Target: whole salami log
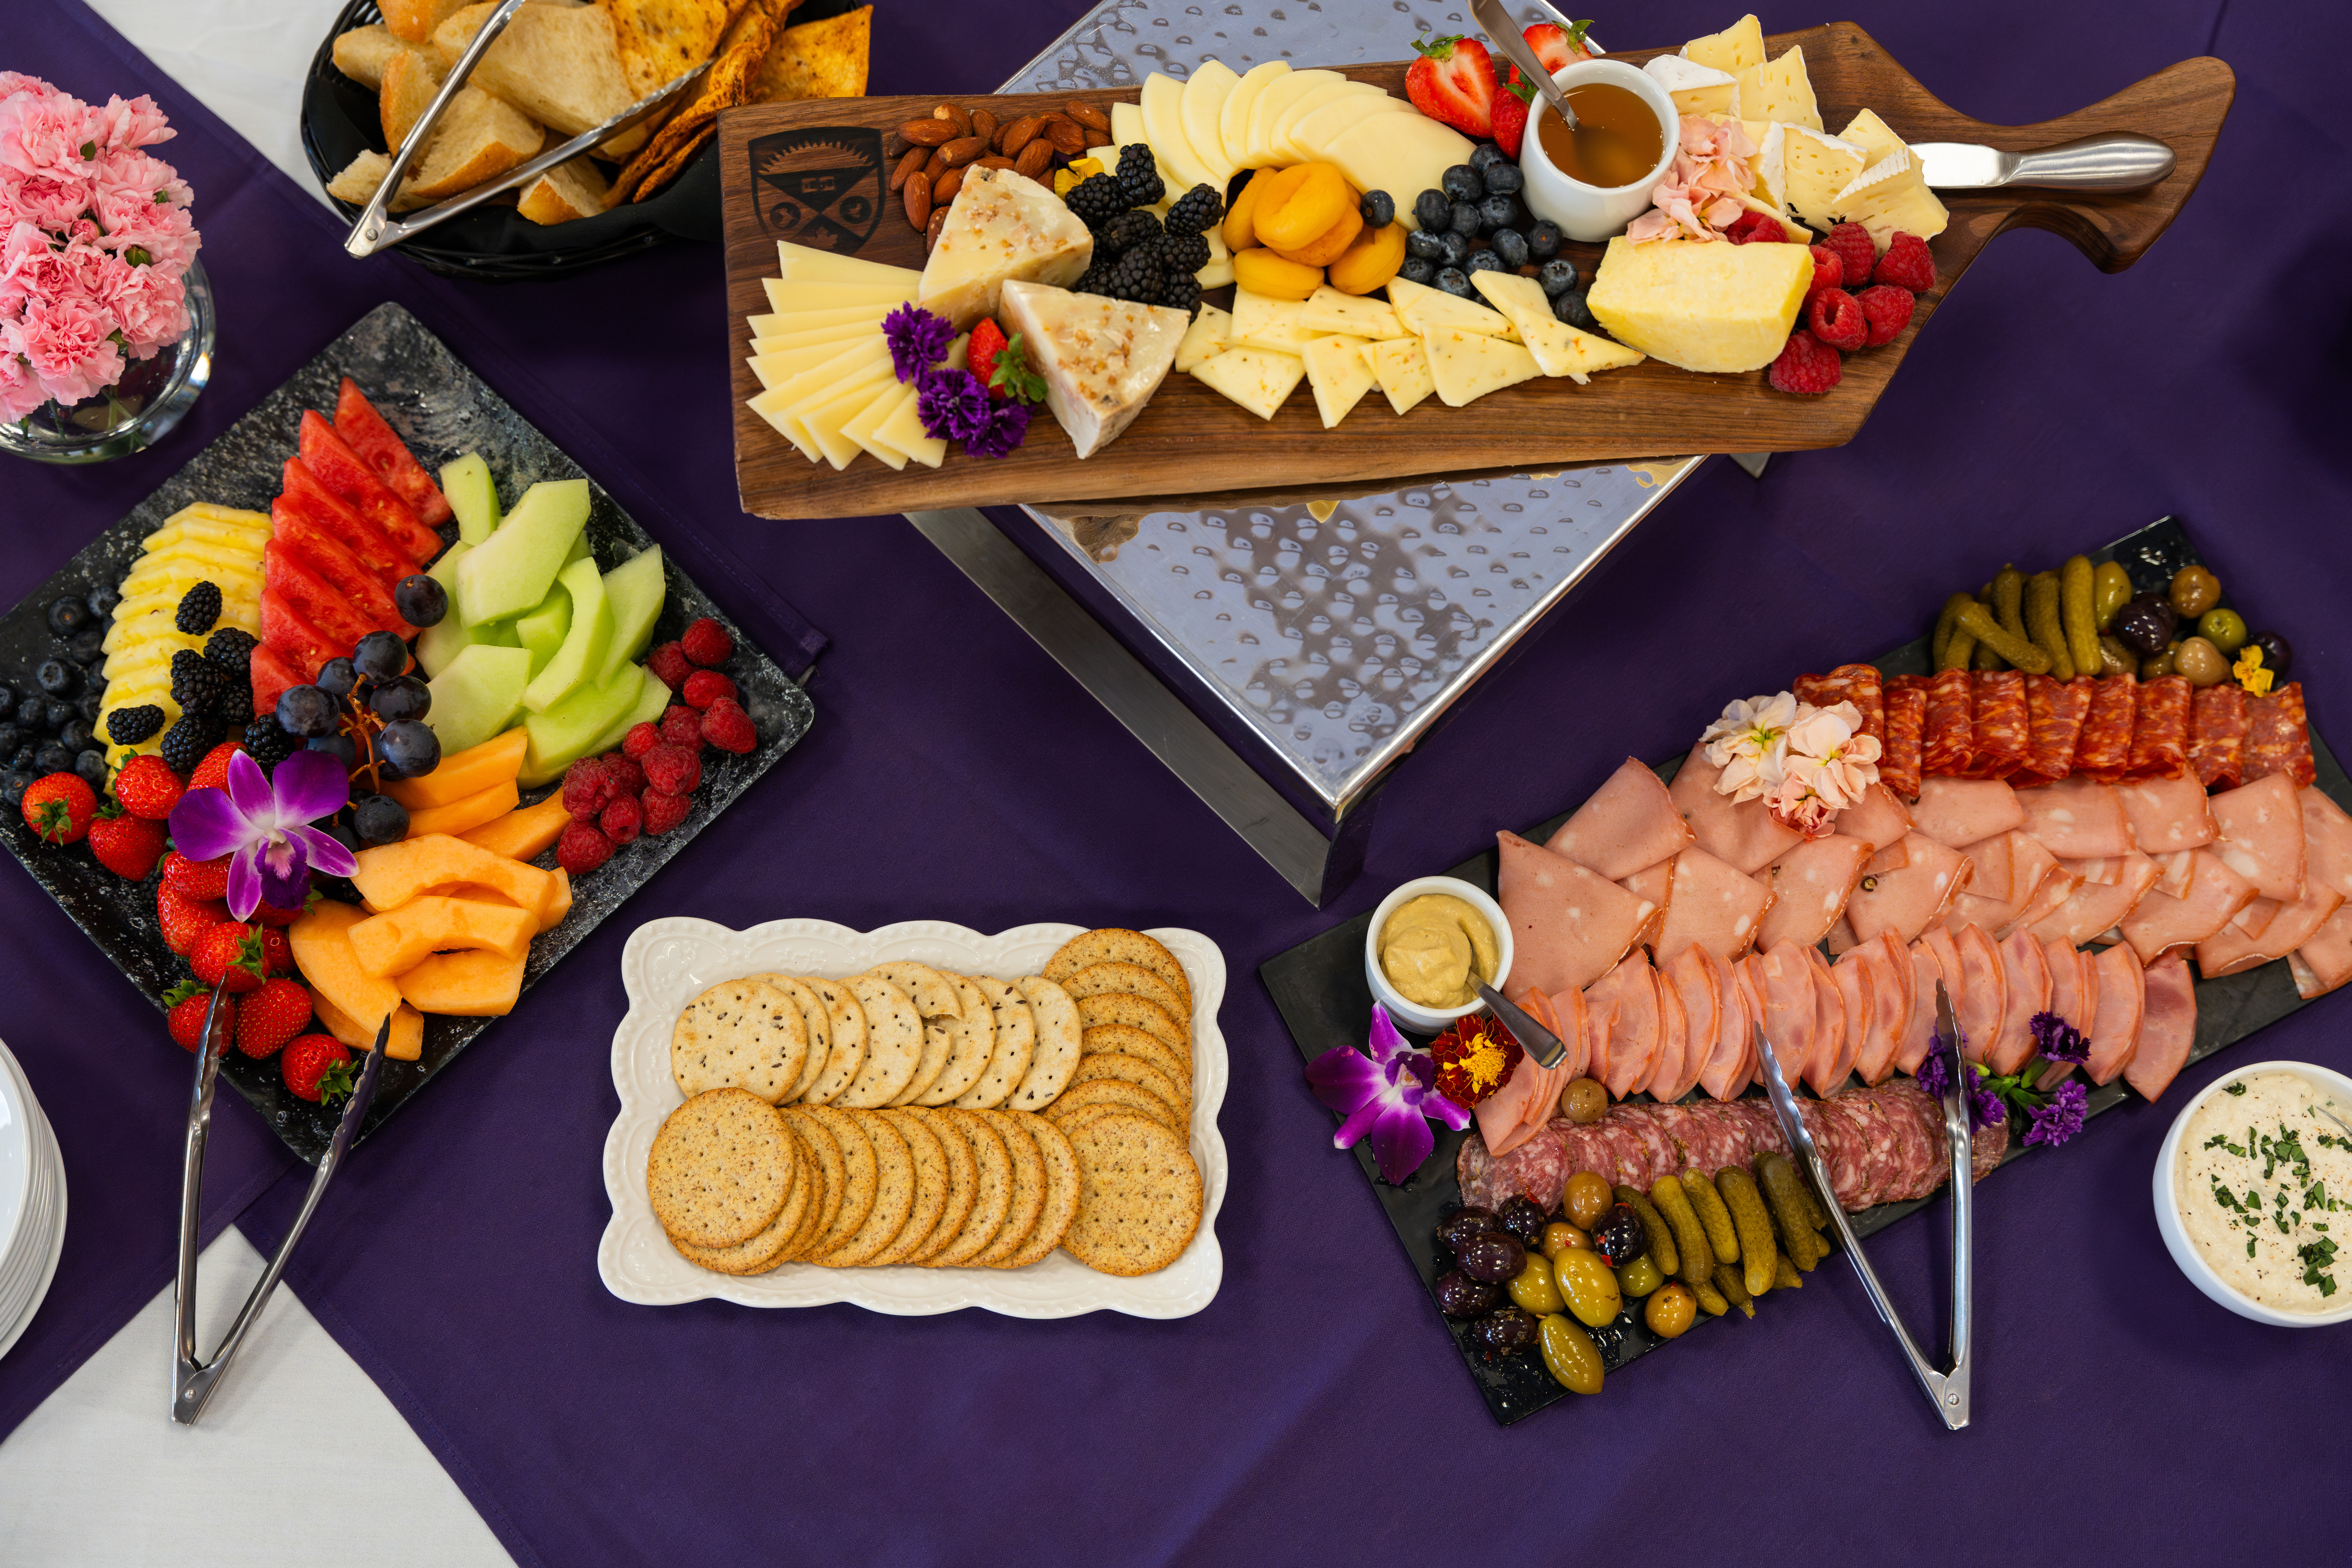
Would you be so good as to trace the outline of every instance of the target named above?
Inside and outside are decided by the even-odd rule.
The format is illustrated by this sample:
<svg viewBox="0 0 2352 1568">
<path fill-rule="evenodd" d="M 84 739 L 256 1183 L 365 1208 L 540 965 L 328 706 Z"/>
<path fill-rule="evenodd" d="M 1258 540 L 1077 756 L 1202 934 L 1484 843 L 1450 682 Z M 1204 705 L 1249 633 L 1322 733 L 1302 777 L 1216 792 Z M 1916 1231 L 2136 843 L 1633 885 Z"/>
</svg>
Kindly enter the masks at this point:
<svg viewBox="0 0 2352 1568">
<path fill-rule="evenodd" d="M 1841 702 L 1853 702 L 1862 716 L 1860 732 L 1885 742 L 1884 689 L 1881 673 L 1874 665 L 1850 664 L 1838 667 L 1826 675 L 1807 674 L 1797 679 L 1792 692 L 1801 701 L 1819 707 L 1830 707 Z"/>
<path fill-rule="evenodd" d="M 2315 765 L 2309 735 L 2305 704 L 2299 682 L 2292 682 L 2272 694 L 2249 700 L 2243 775 L 2247 783 L 2272 773 L 2285 773 L 2298 788 L 2311 784 L 2315 777 Z"/>
<path fill-rule="evenodd" d="M 2045 675 L 2032 674 L 2025 677 L 2029 721 L 2029 754 L 2026 765 L 2010 780 L 2017 787 L 2056 782 L 2071 773 L 2081 731 L 2090 706 L 2093 682 L 2087 676 L 2064 683 Z"/>
<path fill-rule="evenodd" d="M 1969 670 L 1938 671 L 1926 685 L 1921 752 L 1921 772 L 1924 776 L 1961 776 L 1968 768 L 1974 750 L 1971 687 Z"/>
<path fill-rule="evenodd" d="M 2142 683 L 2137 691 L 2134 735 L 2125 776 L 2131 779 L 2180 778 L 2187 771 L 2192 689 L 2183 676 L 2165 676 Z"/>
<path fill-rule="evenodd" d="M 1918 797 L 1922 774 L 1922 737 L 1927 700 L 1927 682 L 1921 678 L 1906 676 L 1887 682 L 1883 694 L 1885 730 L 1879 776 L 1892 792 L 1908 801 Z"/>
<path fill-rule="evenodd" d="M 2203 786 L 2210 790 L 2232 788 L 2242 781 L 2249 720 L 2245 692 L 2242 687 L 2227 681 L 2195 691 L 2192 700 L 2189 757 L 2189 767 Z"/>
<path fill-rule="evenodd" d="M 2007 778 L 2025 767 L 2030 754 L 2031 724 L 2023 673 L 2014 670 L 1973 672 L 1971 718 L 1972 756 L 1962 776 L 1973 778 Z"/>
<path fill-rule="evenodd" d="M 2130 756 L 2137 710 L 2136 677 L 2126 673 L 2095 679 L 2090 705 L 2077 744 L 2074 773 L 2101 783 L 2116 783 L 2123 779 Z"/>
</svg>

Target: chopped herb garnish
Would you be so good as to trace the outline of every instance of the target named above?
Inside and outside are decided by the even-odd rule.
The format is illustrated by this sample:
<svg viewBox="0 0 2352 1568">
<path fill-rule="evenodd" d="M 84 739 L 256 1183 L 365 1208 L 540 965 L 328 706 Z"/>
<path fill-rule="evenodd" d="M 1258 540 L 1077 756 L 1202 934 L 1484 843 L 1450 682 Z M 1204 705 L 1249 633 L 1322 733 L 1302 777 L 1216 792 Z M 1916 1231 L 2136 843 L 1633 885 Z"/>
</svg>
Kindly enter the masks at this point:
<svg viewBox="0 0 2352 1568">
<path fill-rule="evenodd" d="M 2225 1086 L 2224 1092 L 2235 1096 L 2242 1096 L 2246 1091 L 2246 1085 L 2242 1082 L 2233 1082 Z"/>
<path fill-rule="evenodd" d="M 2254 1237 L 2249 1237 L 2246 1247 L 2246 1255 L 2249 1259 L 2252 1259 L 2256 1255 L 2257 1241 Z"/>
</svg>

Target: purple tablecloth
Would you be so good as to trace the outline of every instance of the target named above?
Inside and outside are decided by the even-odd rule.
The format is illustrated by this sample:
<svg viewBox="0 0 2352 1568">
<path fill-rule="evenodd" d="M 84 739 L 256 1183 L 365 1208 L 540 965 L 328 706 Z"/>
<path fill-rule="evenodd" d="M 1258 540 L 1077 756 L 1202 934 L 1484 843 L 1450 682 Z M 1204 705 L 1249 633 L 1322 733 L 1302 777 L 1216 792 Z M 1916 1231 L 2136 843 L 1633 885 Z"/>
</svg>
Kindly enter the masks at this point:
<svg viewBox="0 0 2352 1568">
<path fill-rule="evenodd" d="M 2348 308 L 2335 64 L 2352 44 L 2343 21 L 2212 5 L 1994 4 L 1968 10 L 1870 5 L 1852 14 L 1948 101 L 1996 121 L 2045 119 L 2204 51 L 2238 68 L 2240 97 L 2204 188 L 2146 262 L 2110 279 L 2046 234 L 2004 237 L 1945 308 L 1865 432 L 1844 450 L 1776 458 L 1764 483 L 1710 464 L 1427 741 L 1389 789 L 1362 881 L 1332 910 L 1316 914 L 902 522 L 765 525 L 735 513 L 722 363 L 729 350 L 717 253 L 681 247 L 568 283 L 492 291 L 342 261 L 325 217 L 172 93 L 223 297 L 223 376 L 173 447 L 94 475 L 0 479 L 1 585 L 20 594 L 368 303 L 399 297 L 625 499 L 709 527 L 832 634 L 809 741 L 634 900 L 631 917 L 689 914 L 733 924 L 808 913 L 859 926 L 930 916 L 990 930 L 1039 919 L 1198 927 L 1232 964 L 1223 1291 L 1202 1315 L 1169 1324 L 1102 1315 L 1062 1322 L 625 1306 L 595 1277 L 623 919 L 613 921 L 348 1168 L 292 1269 L 292 1288 L 393 1398 L 520 1562 L 1203 1562 L 2067 1557 L 2320 1559 L 2341 1555 L 2339 1418 L 2352 1387 L 2343 1335 L 2256 1329 L 2199 1297 L 2169 1264 L 2150 1216 L 2147 1174 L 2172 1107 L 2227 1065 L 2281 1056 L 2352 1068 L 2352 1002 L 2334 996 L 1981 1190 L 1975 1429 L 1942 1433 L 1851 1279 L 1832 1264 L 1798 1296 L 1695 1338 L 1510 1432 L 1494 1427 L 1315 1100 L 1253 967 L 1393 886 L 1581 797 L 1621 757 L 1672 754 L 1726 699 L 1907 639 L 1953 584 L 2105 542 L 2168 511 L 2184 517 L 2236 600 L 2294 638 L 2319 729 L 2352 738 L 2344 342 Z M 26 1346 L 0 1368 L 2 1430 L 163 1279 L 182 1058 L 158 1047 L 152 1016 L 26 880 L 0 876 L 0 926 L 26 1007 L 9 1032 L 58 1125 L 77 1188 L 67 1268 Z M 1073 13 L 920 4 L 878 36 L 875 90 L 983 89 L 1050 39 Z M 85 91 L 161 84 L 76 9 L 16 34 L 14 62 Z M 1923 1339 L 1939 1334 L 1940 1243 L 1933 1214 L 1881 1234 L 1873 1250 Z M 277 1157 L 231 1104 L 221 1186 L 265 1179 Z M 1684 37 L 1723 24 L 1717 8 L 1678 0 L 1604 34 Z M 283 1179 L 239 1221 L 267 1247 L 299 1196 Z"/>
</svg>

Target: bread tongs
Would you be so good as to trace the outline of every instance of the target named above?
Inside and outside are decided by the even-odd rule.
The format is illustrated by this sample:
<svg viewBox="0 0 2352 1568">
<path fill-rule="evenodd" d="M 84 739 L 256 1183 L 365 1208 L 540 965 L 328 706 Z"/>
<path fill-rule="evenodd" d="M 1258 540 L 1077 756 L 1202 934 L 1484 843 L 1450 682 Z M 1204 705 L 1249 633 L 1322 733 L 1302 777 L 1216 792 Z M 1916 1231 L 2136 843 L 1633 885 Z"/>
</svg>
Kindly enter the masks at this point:
<svg viewBox="0 0 2352 1568">
<path fill-rule="evenodd" d="M 1784 1135 L 1820 1194 L 1849 1258 L 1879 1317 L 1894 1332 L 1913 1371 L 1948 1430 L 1960 1431 L 1969 1424 L 1969 1355 L 1972 1312 L 1972 1140 L 1968 1098 L 1958 1048 L 1958 1032 L 1948 990 L 1939 979 L 1937 985 L 1937 1051 L 1949 1051 L 1950 1072 L 1942 1099 L 1951 1165 L 1952 1235 L 1951 1369 L 1942 1373 L 1933 1368 L 1918 1349 L 1876 1277 L 1843 1210 L 1835 1200 L 1830 1176 L 1800 1113 L 1799 1107 L 1760 1024 L 1756 1028 L 1756 1043 L 1767 1090 Z"/>
<path fill-rule="evenodd" d="M 503 32 L 524 0 L 502 0 L 454 65 L 441 89 L 394 153 L 387 174 L 346 238 L 345 248 L 352 257 L 362 258 L 423 233 L 593 148 L 674 100 L 705 75 L 711 62 L 707 60 L 604 122 L 528 161 L 509 172 L 405 219 L 394 222 L 386 211 L 409 166 L 428 143 L 444 112 L 467 80 L 478 61 Z"/>
<path fill-rule="evenodd" d="M 195 1302 L 203 1169 L 220 1058 L 231 1041 L 231 1029 L 222 1004 L 228 992 L 217 989 L 206 1011 L 187 1123 L 177 1270 L 174 1284 L 176 1334 L 173 1355 L 172 1419 L 182 1426 L 194 1425 L 274 1290 L 369 1110 L 385 1056 L 392 1019 L 386 1016 L 296 1219 L 209 1363 L 197 1361 L 195 1343 Z"/>
</svg>

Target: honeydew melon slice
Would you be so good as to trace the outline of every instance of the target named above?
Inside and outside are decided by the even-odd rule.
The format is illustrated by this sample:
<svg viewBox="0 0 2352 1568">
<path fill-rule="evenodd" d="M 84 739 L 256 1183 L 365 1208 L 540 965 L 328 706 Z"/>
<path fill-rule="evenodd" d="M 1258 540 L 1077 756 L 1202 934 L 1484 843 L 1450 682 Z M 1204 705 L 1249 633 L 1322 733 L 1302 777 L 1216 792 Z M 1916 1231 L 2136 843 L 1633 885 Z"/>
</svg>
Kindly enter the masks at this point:
<svg viewBox="0 0 2352 1568">
<path fill-rule="evenodd" d="M 564 640 L 548 664 L 532 677 L 522 696 L 523 705 L 533 713 L 543 713 L 583 685 L 594 684 L 593 676 L 603 668 L 614 624 L 604 589 L 602 576 L 592 557 L 564 566 L 558 580 L 571 597 L 572 612 Z"/>
<path fill-rule="evenodd" d="M 649 644 L 652 630 L 665 603 L 667 592 L 663 553 L 656 543 L 603 575 L 604 595 L 613 614 L 614 626 L 604 660 L 593 678 L 600 684 L 610 680 L 624 665 L 638 658 Z"/>
</svg>

